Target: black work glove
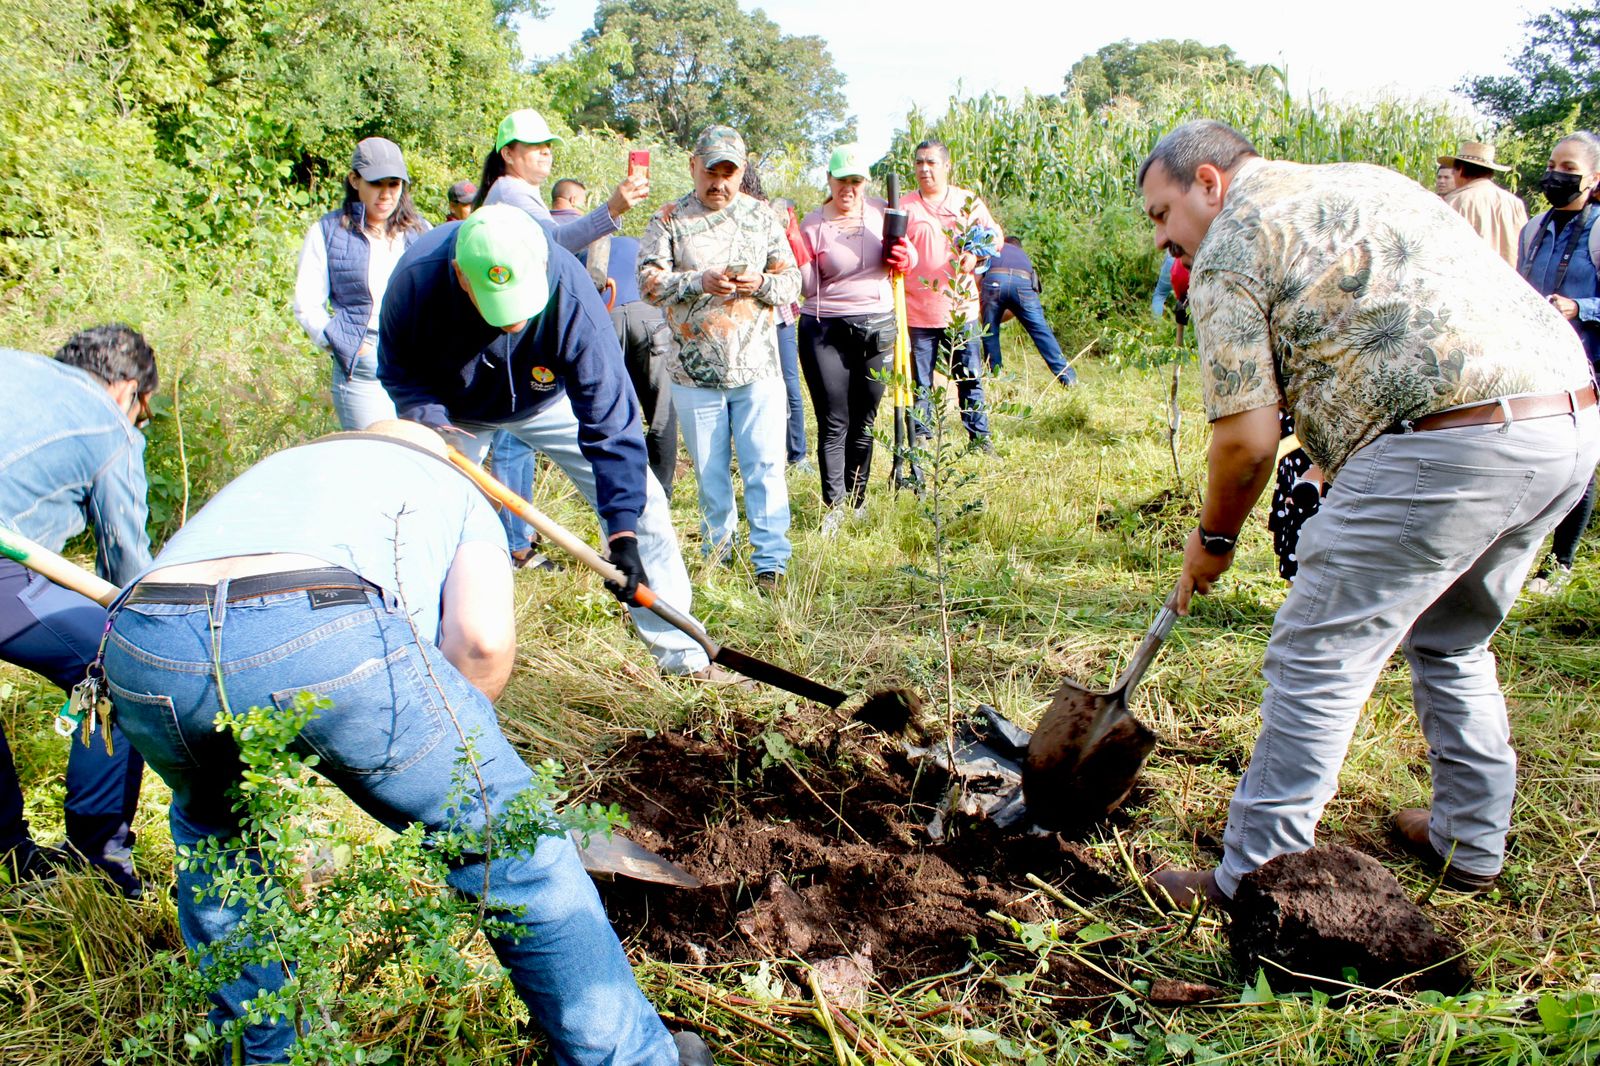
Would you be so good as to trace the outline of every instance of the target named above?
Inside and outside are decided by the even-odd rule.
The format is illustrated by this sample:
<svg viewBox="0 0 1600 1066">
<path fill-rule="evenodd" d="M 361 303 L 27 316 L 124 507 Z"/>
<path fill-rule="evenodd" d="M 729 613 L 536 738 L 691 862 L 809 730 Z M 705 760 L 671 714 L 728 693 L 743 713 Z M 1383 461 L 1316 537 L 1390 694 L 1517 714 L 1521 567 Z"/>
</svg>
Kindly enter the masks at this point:
<svg viewBox="0 0 1600 1066">
<path fill-rule="evenodd" d="M 605 582 L 606 588 L 624 604 L 632 604 L 636 590 L 641 583 L 648 583 L 644 567 L 639 554 L 638 540 L 636 536 L 624 536 L 610 541 L 608 547 L 609 560 L 623 574 L 625 581 L 621 586 L 609 580 Z"/>
</svg>

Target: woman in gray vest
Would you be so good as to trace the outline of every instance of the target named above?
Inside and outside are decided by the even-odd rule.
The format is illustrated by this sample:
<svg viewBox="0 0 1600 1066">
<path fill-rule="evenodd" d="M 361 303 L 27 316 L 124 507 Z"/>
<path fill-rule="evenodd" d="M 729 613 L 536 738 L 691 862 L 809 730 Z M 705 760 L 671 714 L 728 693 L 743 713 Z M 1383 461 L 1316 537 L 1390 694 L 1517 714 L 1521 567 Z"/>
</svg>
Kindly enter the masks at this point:
<svg viewBox="0 0 1600 1066">
<path fill-rule="evenodd" d="M 354 152 L 342 206 L 319 219 L 307 232 L 299 260 L 293 307 L 295 317 L 314 343 L 332 355 L 332 400 L 343 430 L 361 430 L 375 421 L 395 418 L 395 407 L 376 377 L 379 310 L 392 271 L 411 241 L 431 228 L 413 206 L 407 169 L 399 148 L 391 141 L 375 137 L 361 141 Z"/>
</svg>

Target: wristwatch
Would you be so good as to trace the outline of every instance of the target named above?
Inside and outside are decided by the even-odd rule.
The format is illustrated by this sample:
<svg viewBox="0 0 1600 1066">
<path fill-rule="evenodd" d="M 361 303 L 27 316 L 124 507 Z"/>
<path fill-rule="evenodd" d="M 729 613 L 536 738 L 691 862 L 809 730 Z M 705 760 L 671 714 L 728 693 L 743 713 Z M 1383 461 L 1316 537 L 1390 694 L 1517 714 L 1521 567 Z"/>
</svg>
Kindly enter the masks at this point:
<svg viewBox="0 0 1600 1066">
<path fill-rule="evenodd" d="M 1224 556 L 1234 551 L 1237 541 L 1237 535 L 1226 535 L 1207 531 L 1203 525 L 1196 525 L 1202 547 L 1207 553 L 1217 556 Z"/>
</svg>

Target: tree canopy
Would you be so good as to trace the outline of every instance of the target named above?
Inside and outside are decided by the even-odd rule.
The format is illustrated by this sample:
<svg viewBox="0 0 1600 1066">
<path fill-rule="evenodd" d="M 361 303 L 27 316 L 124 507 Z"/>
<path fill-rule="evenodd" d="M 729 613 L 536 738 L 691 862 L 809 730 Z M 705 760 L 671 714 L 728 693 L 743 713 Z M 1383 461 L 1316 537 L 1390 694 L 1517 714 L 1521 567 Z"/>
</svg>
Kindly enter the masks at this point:
<svg viewBox="0 0 1600 1066">
<path fill-rule="evenodd" d="M 629 42 L 629 55 L 611 64 L 608 81 L 574 119 L 581 124 L 603 124 L 630 134 L 656 134 L 687 149 L 704 126 L 721 122 L 739 130 L 755 153 L 797 148 L 813 158 L 854 129 L 845 116 L 844 81 L 821 37 L 785 35 L 762 11 L 743 13 L 735 0 L 601 0 L 592 29 L 585 32 L 580 48 L 611 38 Z"/>
<path fill-rule="evenodd" d="M 1066 89 L 1081 94 L 1085 105 L 1091 112 L 1123 95 L 1146 103 L 1160 91 L 1176 85 L 1198 85 L 1224 80 L 1279 80 L 1276 70 L 1269 66 L 1251 66 L 1240 60 L 1228 45 L 1208 46 L 1193 40 L 1168 39 L 1135 43 L 1127 39 L 1107 45 L 1075 62 L 1065 78 Z"/>
<path fill-rule="evenodd" d="M 1578 128 L 1594 129 L 1600 122 L 1600 0 L 1588 4 L 1549 11 L 1526 20 L 1527 37 L 1520 52 L 1511 61 L 1513 75 L 1467 78 L 1459 87 L 1476 106 L 1498 121 L 1524 133 L 1552 134 Z"/>
</svg>

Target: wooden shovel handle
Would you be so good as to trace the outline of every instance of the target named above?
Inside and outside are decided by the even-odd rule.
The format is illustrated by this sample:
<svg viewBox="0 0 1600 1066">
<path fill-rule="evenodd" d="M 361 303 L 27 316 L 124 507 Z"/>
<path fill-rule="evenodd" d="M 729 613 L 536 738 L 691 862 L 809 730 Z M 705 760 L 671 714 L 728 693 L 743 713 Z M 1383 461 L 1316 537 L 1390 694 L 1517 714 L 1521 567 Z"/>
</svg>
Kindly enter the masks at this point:
<svg viewBox="0 0 1600 1066">
<path fill-rule="evenodd" d="M 15 531 L 0 525 L 0 554 L 43 576 L 54 583 L 77 592 L 108 608 L 121 591 L 118 587 Z"/>
<path fill-rule="evenodd" d="M 544 514 L 454 447 L 448 447 L 447 455 L 451 462 L 461 470 L 489 497 L 512 511 L 539 531 L 541 535 L 608 581 L 618 585 L 626 584 L 622 572 L 587 543 Z M 646 584 L 640 583 L 635 590 L 633 601 L 692 638 L 714 659 L 720 647 L 697 625 L 670 605 L 660 600 Z"/>
</svg>

